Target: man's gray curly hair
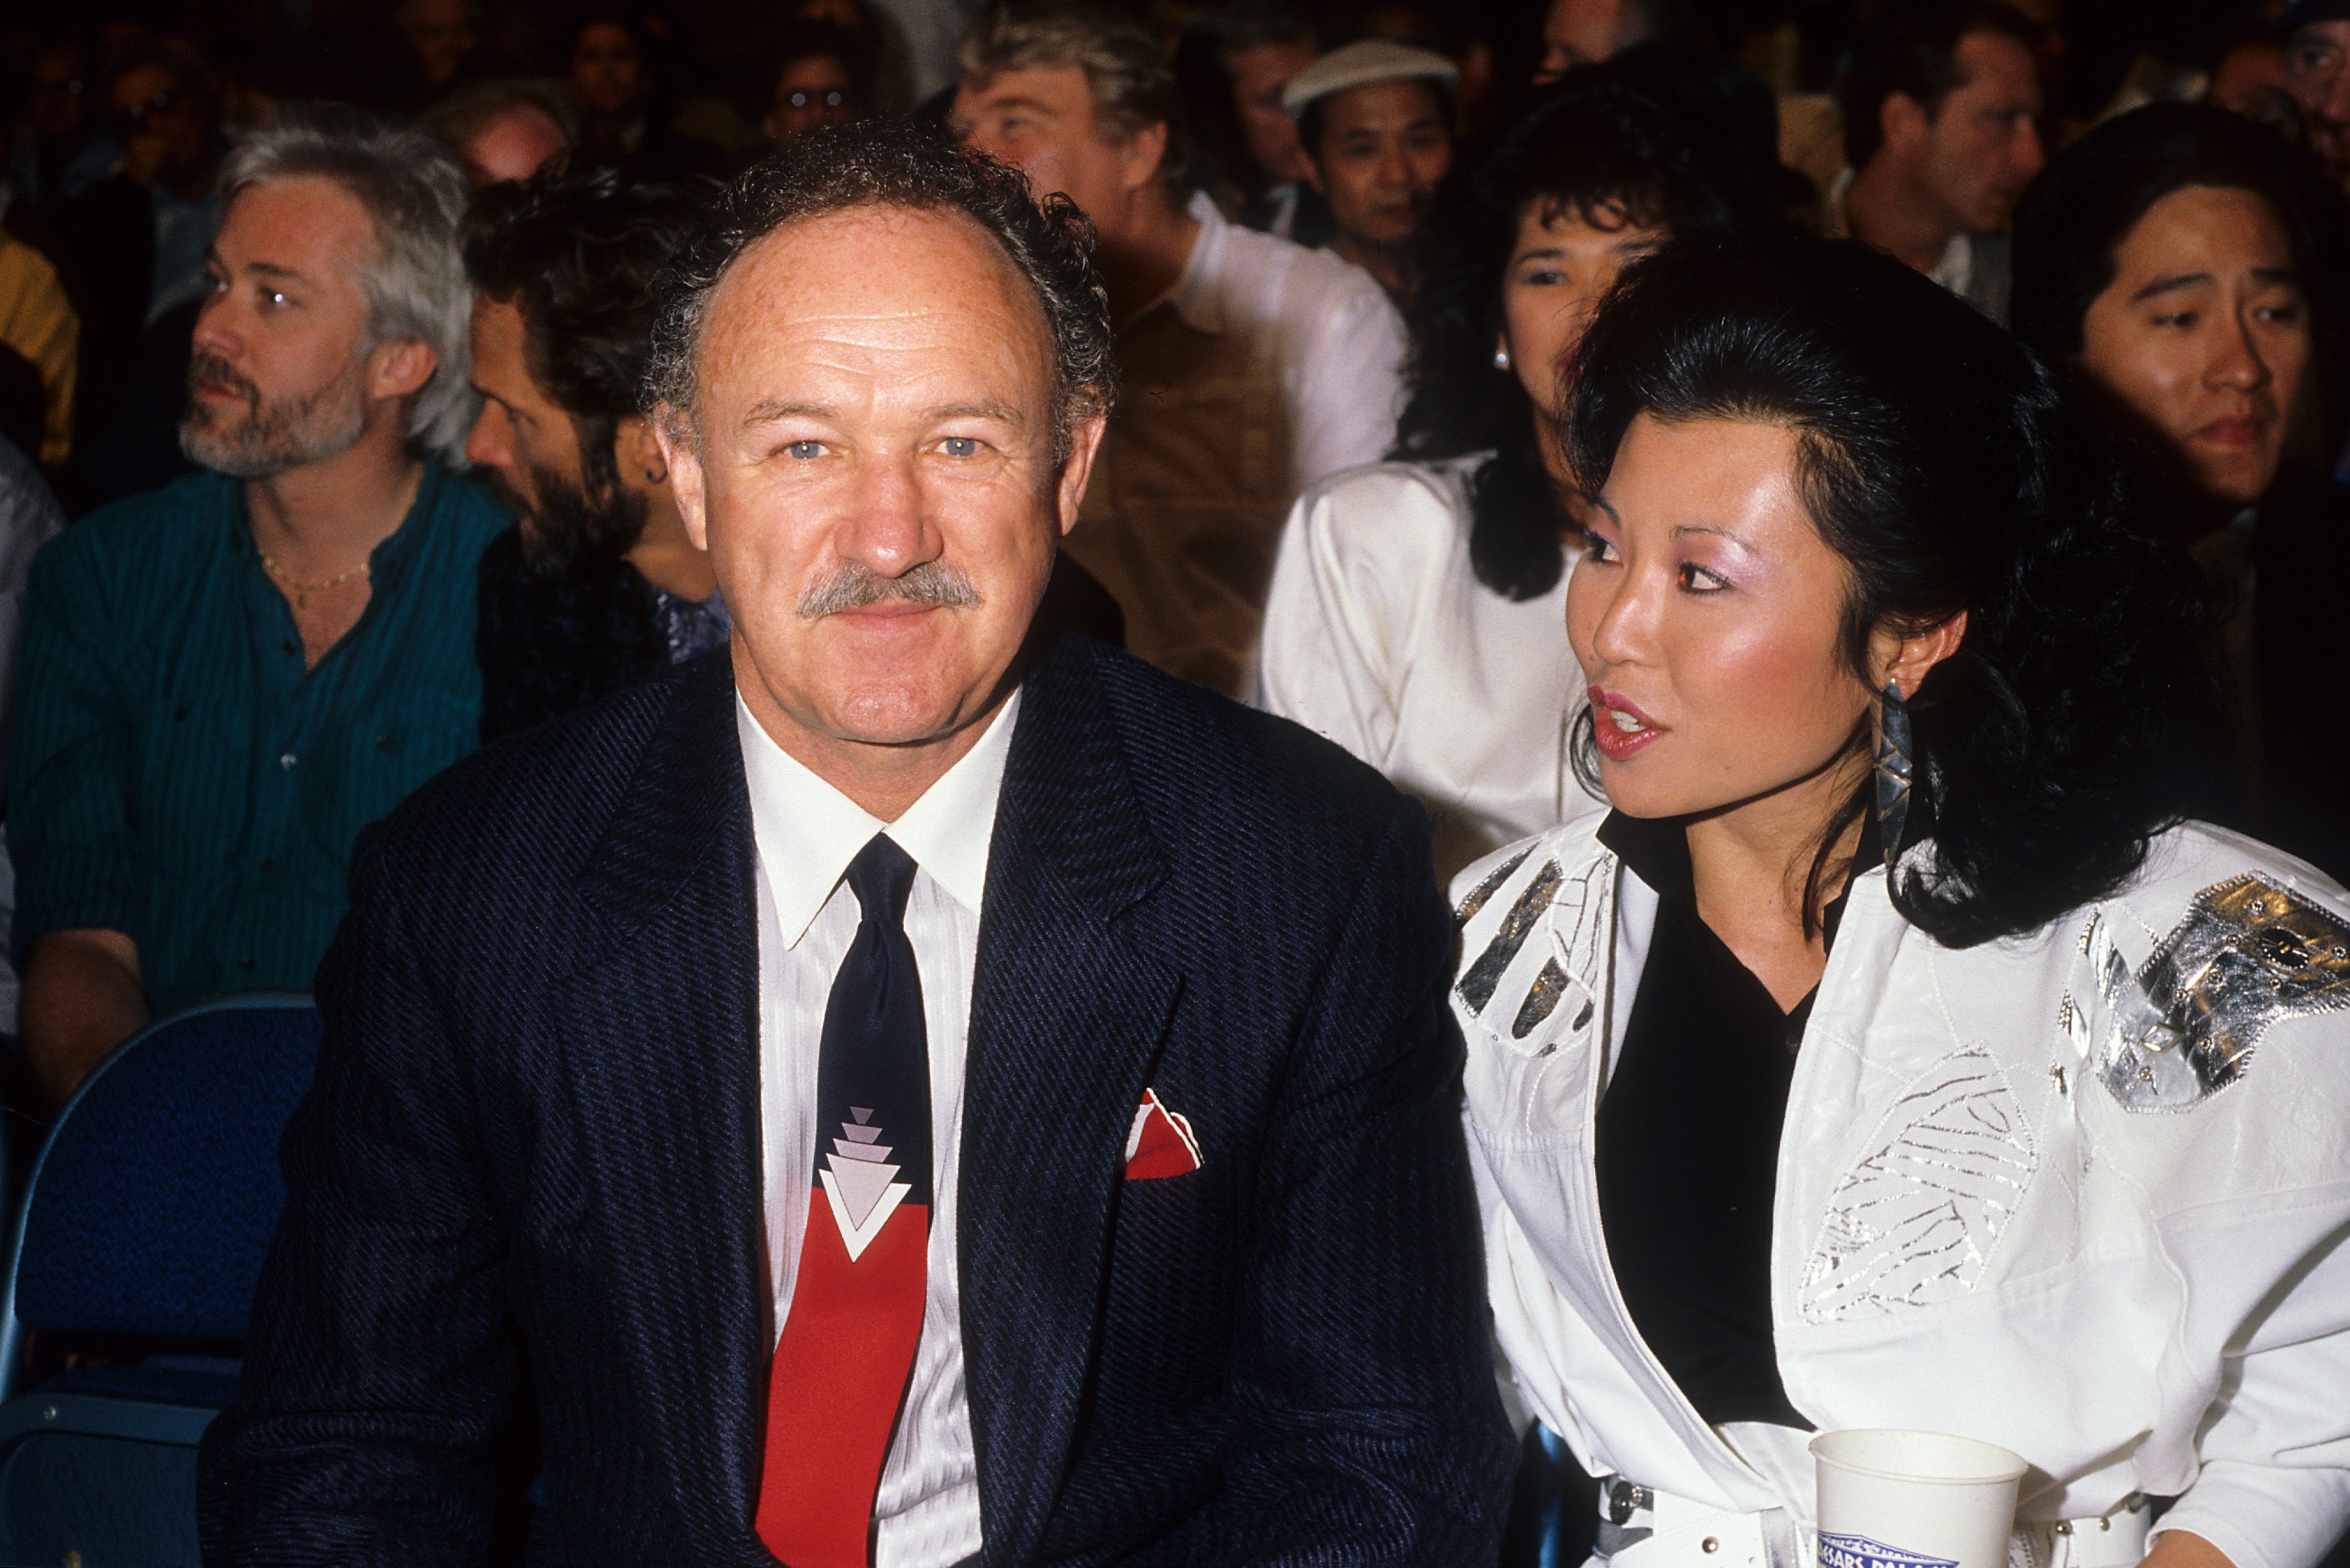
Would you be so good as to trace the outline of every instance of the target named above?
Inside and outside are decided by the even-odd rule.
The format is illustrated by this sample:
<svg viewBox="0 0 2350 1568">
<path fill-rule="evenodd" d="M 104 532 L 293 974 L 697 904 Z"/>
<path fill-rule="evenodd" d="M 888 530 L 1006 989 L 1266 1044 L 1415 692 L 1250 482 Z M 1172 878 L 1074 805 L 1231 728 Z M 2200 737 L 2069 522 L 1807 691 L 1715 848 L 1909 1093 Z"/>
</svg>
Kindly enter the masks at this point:
<svg viewBox="0 0 2350 1568">
<path fill-rule="evenodd" d="M 1047 327 L 1055 373 L 1050 452 L 1055 468 L 1067 458 L 1079 425 L 1109 410 L 1116 394 L 1107 296 L 1090 264 L 1093 227 L 1065 196 L 1050 196 L 1039 206 L 1021 173 L 953 143 L 941 129 L 911 121 L 868 119 L 802 134 L 747 171 L 716 200 L 671 259 L 653 287 L 658 307 L 641 399 L 680 439 L 697 441 L 697 352 L 709 300 L 730 268 L 752 245 L 785 225 L 865 206 L 964 214 L 985 230 L 1031 289 Z"/>
<path fill-rule="evenodd" d="M 284 109 L 275 121 L 240 136 L 224 160 L 219 186 L 224 202 L 255 185 L 286 178 L 316 177 L 331 181 L 350 193 L 369 215 L 378 240 L 377 255 L 361 269 L 359 283 L 369 303 L 375 343 L 411 337 L 431 347 L 438 359 L 432 377 L 410 400 L 406 434 L 413 446 L 452 466 L 463 466 L 464 442 L 475 417 L 477 402 L 469 386 L 471 291 L 461 257 L 461 231 L 469 194 L 462 171 L 440 142 L 428 133 L 338 105 Z"/>
</svg>

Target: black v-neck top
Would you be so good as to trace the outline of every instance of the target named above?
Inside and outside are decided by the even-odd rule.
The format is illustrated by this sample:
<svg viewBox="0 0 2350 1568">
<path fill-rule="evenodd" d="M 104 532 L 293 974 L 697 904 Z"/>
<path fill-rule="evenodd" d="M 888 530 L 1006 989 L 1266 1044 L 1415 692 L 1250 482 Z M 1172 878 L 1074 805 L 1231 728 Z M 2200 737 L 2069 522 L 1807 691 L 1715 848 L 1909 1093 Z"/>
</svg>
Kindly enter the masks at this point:
<svg viewBox="0 0 2350 1568">
<path fill-rule="evenodd" d="M 1783 1013 L 1767 988 L 1699 918 L 1683 821 L 1645 820 L 1611 813 L 1597 835 L 1659 897 L 1656 924 L 1616 1064 L 1597 1109 L 1596 1158 L 1600 1213 L 1610 1262 L 1636 1328 L 1701 1417 L 1711 1425 L 1756 1420 L 1810 1429 L 1786 1396 L 1776 1361 L 1769 1285 L 1776 1163 L 1795 1057 L 1813 998 Z M 1831 945 L 1846 899 L 1841 894 L 1824 914 Z M 1865 831 L 1858 866 L 1878 853 L 1873 822 Z"/>
</svg>

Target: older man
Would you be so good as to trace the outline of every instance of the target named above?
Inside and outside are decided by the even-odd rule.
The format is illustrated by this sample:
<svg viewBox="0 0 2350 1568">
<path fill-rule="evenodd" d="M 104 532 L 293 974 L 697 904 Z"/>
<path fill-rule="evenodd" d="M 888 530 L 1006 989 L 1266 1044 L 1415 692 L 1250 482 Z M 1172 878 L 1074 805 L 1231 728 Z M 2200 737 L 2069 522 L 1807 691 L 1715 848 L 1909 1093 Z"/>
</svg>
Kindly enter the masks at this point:
<svg viewBox="0 0 2350 1568">
<path fill-rule="evenodd" d="M 1370 276 L 1336 259 L 1224 222 L 1203 195 L 1187 199 L 1189 158 L 1171 66 L 1149 33 L 1107 10 L 1051 3 L 1007 5 L 983 15 L 965 42 L 954 114 L 973 145 L 1024 170 L 1038 194 L 1064 193 L 1092 219 L 1117 336 L 1118 369 L 1129 393 L 1110 422 L 1097 476 L 1068 549 L 1120 602 L 1130 648 L 1170 671 L 1235 695 L 1252 687 L 1253 656 L 1278 535 L 1289 506 L 1305 486 L 1336 471 L 1380 460 L 1393 441 L 1405 343 L 1400 318 Z"/>
<path fill-rule="evenodd" d="M 1015 178 L 907 123 L 869 121 L 801 136 L 735 186 L 671 267 L 651 369 L 677 496 L 733 614 L 731 649 L 484 753 L 418 794 L 357 855 L 352 913 L 320 976 L 326 1032 L 317 1085 L 286 1136 L 287 1211 L 261 1287 L 240 1400 L 206 1435 L 207 1561 L 224 1564 L 317 1559 L 479 1563 L 493 1504 L 493 1452 L 528 1361 L 546 1445 L 533 1549 L 565 1563 L 815 1568 L 1063 1563 L 1467 1564 L 1492 1559 L 1508 1445 L 1492 1386 L 1458 1102 L 1459 1048 L 1441 1021 L 1448 934 L 1418 809 L 1324 743 L 1082 638 L 1038 636 L 1032 616 L 1088 483 L 1110 400 L 1108 326 L 1077 237 Z"/>
<path fill-rule="evenodd" d="M 227 213 L 208 260 L 212 288 L 195 329 L 182 446 L 207 472 L 98 511 L 42 551 L 26 590 L 8 829 L 18 887 L 13 945 L 24 968 L 22 1045 L 51 1096 L 61 1100 L 108 1051 L 152 1015 L 231 991 L 306 988 L 343 907 L 346 856 L 358 830 L 475 742 L 480 686 L 472 652 L 475 564 L 504 518 L 480 490 L 447 472 L 469 420 L 463 279 L 455 238 L 465 192 L 459 171 L 424 134 L 323 114 L 289 119 L 241 143 L 223 170 Z"/>
</svg>

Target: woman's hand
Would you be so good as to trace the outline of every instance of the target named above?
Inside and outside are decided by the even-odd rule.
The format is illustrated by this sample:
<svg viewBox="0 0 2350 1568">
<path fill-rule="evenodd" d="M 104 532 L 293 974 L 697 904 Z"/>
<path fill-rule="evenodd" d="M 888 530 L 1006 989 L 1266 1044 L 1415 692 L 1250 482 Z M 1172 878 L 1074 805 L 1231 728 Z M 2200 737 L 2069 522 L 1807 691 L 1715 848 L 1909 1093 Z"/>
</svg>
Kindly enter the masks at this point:
<svg viewBox="0 0 2350 1568">
<path fill-rule="evenodd" d="M 2199 1536 L 2182 1530 L 2173 1530 L 2158 1534 L 2142 1563 L 2140 1568 L 2235 1568 L 2224 1553 Z"/>
</svg>

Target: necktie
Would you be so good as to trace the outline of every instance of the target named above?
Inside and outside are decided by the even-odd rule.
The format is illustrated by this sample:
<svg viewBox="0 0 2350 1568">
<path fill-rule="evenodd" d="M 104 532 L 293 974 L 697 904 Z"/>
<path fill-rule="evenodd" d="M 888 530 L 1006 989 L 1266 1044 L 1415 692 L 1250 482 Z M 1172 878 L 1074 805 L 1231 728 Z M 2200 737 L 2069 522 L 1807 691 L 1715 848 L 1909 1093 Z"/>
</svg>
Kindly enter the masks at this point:
<svg viewBox="0 0 2350 1568">
<path fill-rule="evenodd" d="M 818 1137 L 809 1213 L 789 1307 L 774 1357 L 756 1532 L 770 1552 L 791 1568 L 866 1568 L 874 1499 L 921 1334 L 931 1185 L 931 1107 L 924 1016 L 915 955 L 901 922 L 917 866 L 888 837 L 878 835 L 851 863 L 846 877 L 861 907 L 862 919 L 830 991 L 822 1031 L 817 1084 Z"/>
</svg>

